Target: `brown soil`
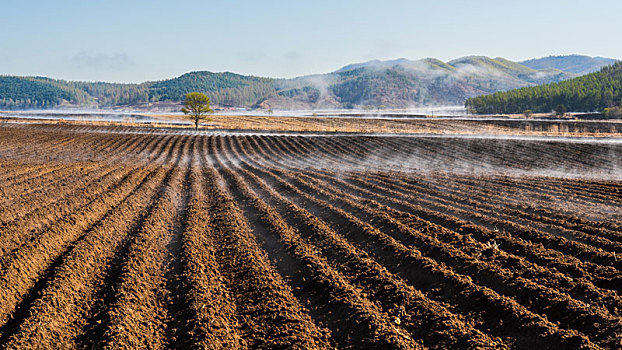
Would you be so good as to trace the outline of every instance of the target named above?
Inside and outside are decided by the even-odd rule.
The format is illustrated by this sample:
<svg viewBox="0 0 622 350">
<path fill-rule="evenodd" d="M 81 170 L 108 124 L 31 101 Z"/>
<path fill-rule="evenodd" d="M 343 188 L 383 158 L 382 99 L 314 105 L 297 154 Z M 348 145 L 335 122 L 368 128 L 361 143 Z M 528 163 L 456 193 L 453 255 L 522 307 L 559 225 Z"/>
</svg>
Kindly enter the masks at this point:
<svg viewBox="0 0 622 350">
<path fill-rule="evenodd" d="M 293 349 L 364 348 L 391 349 L 593 349 L 622 347 L 622 145 L 618 143 L 416 137 L 219 135 L 143 127 L 25 123 L 0 125 L 0 348 L 152 348 Z M 582 135 L 603 132 L 578 128 Z"/>
</svg>

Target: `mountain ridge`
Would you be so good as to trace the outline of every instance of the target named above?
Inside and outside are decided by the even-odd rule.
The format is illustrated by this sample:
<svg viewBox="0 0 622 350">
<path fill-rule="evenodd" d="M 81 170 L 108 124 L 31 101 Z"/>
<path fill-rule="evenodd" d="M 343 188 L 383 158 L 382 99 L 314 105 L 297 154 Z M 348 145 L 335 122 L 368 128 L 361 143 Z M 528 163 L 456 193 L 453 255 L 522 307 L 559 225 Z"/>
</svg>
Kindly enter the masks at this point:
<svg viewBox="0 0 622 350">
<path fill-rule="evenodd" d="M 567 72 L 582 75 L 588 74 L 597 71 L 605 66 L 611 65 L 618 61 L 616 59 L 601 57 L 599 56 L 593 57 L 582 55 L 567 55 L 563 56 L 551 56 L 527 60 L 518 63 L 534 69 L 538 69 L 555 68 Z"/>
<path fill-rule="evenodd" d="M 274 109 L 355 108 L 355 107 L 398 108 L 432 105 L 461 105 L 469 98 L 522 87 L 562 81 L 575 77 L 579 74 L 556 69 L 548 58 L 529 60 L 531 64 L 540 64 L 544 68 L 536 69 L 501 57 L 491 58 L 484 56 L 466 56 L 446 62 L 433 58 L 411 60 L 404 58 L 383 61 L 375 60 L 347 65 L 332 72 L 285 79 L 261 77 L 226 72 L 192 71 L 170 79 L 133 84 L 65 81 L 41 77 L 26 77 L 0 76 L 0 107 L 7 109 L 32 108 L 53 108 L 60 105 L 70 106 L 109 107 L 144 105 L 160 102 L 180 102 L 188 92 L 197 91 L 208 94 L 214 105 Z M 581 56 L 582 70 L 589 66 L 583 56 L 574 55 L 568 58 L 575 61 Z M 592 63 L 593 67 L 605 61 L 597 60 Z"/>
</svg>

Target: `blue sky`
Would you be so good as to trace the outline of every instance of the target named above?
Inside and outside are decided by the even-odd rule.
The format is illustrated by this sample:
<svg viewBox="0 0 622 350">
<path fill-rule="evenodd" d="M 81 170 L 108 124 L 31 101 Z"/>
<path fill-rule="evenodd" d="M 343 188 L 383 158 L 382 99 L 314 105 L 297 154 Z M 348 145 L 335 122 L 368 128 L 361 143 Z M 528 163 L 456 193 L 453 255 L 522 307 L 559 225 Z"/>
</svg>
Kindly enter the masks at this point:
<svg viewBox="0 0 622 350">
<path fill-rule="evenodd" d="M 73 80 L 94 80 L 132 82 L 170 78 L 192 70 L 226 71 L 263 76 L 286 77 L 333 71 L 346 64 L 374 59 L 435 57 L 445 61 L 467 55 L 499 56 L 514 60 L 569 53 L 622 58 L 619 21 L 622 5 L 621 0 L 565 1 L 448 0 L 424 1 L 370 0 L 348 1 L 333 0 L 297 1 L 176 1 L 60 0 L 54 1 L 0 0 L 0 74 L 23 75 L 40 75 Z"/>
</svg>

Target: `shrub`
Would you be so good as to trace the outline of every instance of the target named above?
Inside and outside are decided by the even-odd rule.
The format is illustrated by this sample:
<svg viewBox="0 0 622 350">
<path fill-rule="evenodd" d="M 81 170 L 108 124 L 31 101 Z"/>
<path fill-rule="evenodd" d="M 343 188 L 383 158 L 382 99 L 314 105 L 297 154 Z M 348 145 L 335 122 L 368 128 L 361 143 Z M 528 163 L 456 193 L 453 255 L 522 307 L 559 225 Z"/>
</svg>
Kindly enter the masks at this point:
<svg viewBox="0 0 622 350">
<path fill-rule="evenodd" d="M 622 107 L 618 106 L 614 106 L 616 107 L 605 108 L 603 111 L 603 116 L 607 118 L 621 118 L 622 116 Z"/>
</svg>

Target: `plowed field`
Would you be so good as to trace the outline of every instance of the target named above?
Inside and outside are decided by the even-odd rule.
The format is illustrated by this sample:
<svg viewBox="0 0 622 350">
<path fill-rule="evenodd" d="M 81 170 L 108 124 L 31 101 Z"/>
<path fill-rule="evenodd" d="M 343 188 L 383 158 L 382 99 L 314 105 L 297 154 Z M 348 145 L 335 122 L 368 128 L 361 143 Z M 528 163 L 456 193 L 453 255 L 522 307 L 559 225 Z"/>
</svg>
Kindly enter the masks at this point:
<svg viewBox="0 0 622 350">
<path fill-rule="evenodd" d="M 221 135 L 154 128 L 31 124 L 0 125 L 0 348 L 70 348 L 353 349 L 604 349 L 622 348 L 622 143 L 598 139 L 558 139 L 440 136 L 413 137 L 293 135 Z"/>
</svg>

